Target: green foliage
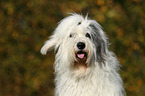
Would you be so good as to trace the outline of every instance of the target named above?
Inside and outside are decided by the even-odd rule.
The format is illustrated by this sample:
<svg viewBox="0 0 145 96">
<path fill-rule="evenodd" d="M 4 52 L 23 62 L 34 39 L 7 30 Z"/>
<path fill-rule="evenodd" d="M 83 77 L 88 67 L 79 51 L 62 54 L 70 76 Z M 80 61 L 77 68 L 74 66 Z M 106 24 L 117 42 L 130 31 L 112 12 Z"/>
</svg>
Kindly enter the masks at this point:
<svg viewBox="0 0 145 96">
<path fill-rule="evenodd" d="M 96 20 L 103 26 L 106 33 L 111 43 L 110 50 L 116 53 L 122 66 L 121 74 L 123 78 L 126 91 L 128 96 L 145 96 L 145 69 L 145 40 L 144 36 L 145 26 L 145 0 L 84 0 L 80 1 L 76 0 L 30 0 L 4 0 L 0 2 L 0 54 L 0 62 L 1 60 L 0 69 L 0 96 L 53 96 L 54 90 L 54 81 L 53 68 L 54 56 L 53 51 L 45 56 L 40 55 L 40 49 L 43 45 L 44 41 L 46 41 L 48 37 L 53 31 L 57 25 L 60 20 L 69 15 L 66 13 L 71 13 L 73 12 L 86 14 L 89 13 L 89 17 Z"/>
</svg>

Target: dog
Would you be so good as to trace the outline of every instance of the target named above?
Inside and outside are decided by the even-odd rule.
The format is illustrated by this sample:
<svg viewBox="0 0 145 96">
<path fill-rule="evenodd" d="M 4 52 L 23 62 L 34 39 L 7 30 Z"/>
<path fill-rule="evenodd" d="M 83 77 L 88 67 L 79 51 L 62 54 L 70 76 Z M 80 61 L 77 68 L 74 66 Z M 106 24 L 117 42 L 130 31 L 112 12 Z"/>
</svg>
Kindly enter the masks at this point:
<svg viewBox="0 0 145 96">
<path fill-rule="evenodd" d="M 44 45 L 41 49 L 41 54 L 45 55 L 54 48 L 55 54 L 55 61 L 54 65 L 55 73 L 55 96 L 125 96 L 125 91 L 123 86 L 123 82 L 118 72 L 120 69 L 120 65 L 114 53 L 108 50 L 108 39 L 102 29 L 101 25 L 94 20 L 89 19 L 88 16 L 84 17 L 82 15 L 74 13 L 59 22 L 58 26 L 55 30 L 51 37 L 46 41 Z"/>
</svg>

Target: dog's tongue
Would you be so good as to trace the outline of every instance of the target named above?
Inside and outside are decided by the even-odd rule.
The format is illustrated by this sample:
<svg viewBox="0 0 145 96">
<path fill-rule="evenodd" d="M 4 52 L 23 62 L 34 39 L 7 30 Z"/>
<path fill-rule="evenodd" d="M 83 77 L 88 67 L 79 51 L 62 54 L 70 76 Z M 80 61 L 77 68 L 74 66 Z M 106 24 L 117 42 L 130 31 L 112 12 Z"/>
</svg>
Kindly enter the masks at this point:
<svg viewBox="0 0 145 96">
<path fill-rule="evenodd" d="M 83 54 L 77 54 L 77 56 L 81 59 L 83 59 L 85 55 L 86 54 L 81 53 Z"/>
</svg>

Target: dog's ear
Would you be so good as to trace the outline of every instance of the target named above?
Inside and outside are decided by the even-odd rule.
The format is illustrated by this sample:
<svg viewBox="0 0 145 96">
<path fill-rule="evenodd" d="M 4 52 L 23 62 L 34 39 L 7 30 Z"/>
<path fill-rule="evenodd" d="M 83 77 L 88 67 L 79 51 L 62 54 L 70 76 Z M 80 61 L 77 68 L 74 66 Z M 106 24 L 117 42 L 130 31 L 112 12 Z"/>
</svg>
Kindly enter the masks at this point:
<svg viewBox="0 0 145 96">
<path fill-rule="evenodd" d="M 90 33 L 92 33 L 93 41 L 96 47 L 96 56 L 98 61 L 100 62 L 104 62 L 105 58 L 104 58 L 107 53 L 107 49 L 108 51 L 107 47 L 107 43 L 105 35 L 102 29 L 101 29 L 99 24 L 97 22 L 96 24 L 92 24 L 88 25 L 91 27 L 92 32 Z"/>
<path fill-rule="evenodd" d="M 57 40 L 53 38 L 51 38 L 51 39 L 46 41 L 44 45 L 41 49 L 41 53 L 44 55 L 46 55 L 48 51 L 52 51 L 50 50 L 54 49 L 55 46 L 57 42 Z"/>
</svg>

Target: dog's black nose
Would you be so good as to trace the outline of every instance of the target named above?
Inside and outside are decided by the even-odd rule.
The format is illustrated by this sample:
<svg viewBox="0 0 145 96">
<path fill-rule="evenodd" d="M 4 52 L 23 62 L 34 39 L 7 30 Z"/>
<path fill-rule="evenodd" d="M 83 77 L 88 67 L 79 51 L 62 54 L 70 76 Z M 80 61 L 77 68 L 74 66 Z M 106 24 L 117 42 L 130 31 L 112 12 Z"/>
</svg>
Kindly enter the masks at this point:
<svg viewBox="0 0 145 96">
<path fill-rule="evenodd" d="M 85 47 L 85 43 L 81 42 L 78 42 L 77 45 L 78 49 L 84 49 Z"/>
</svg>

